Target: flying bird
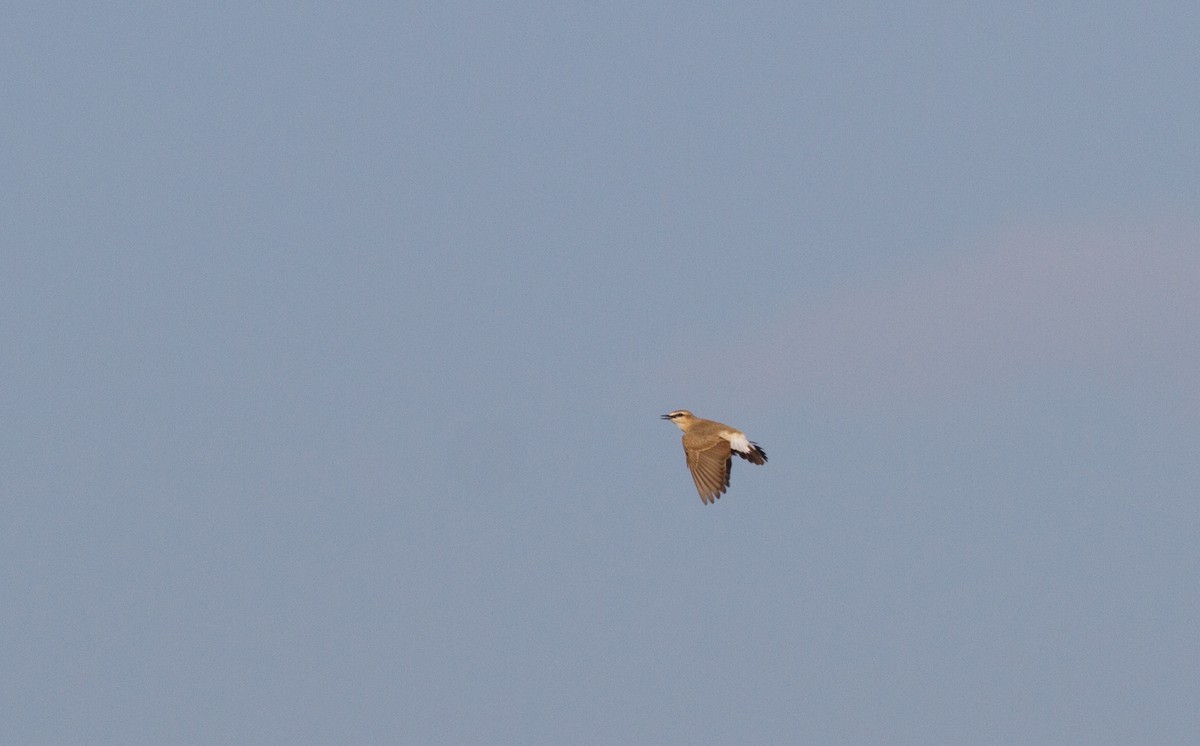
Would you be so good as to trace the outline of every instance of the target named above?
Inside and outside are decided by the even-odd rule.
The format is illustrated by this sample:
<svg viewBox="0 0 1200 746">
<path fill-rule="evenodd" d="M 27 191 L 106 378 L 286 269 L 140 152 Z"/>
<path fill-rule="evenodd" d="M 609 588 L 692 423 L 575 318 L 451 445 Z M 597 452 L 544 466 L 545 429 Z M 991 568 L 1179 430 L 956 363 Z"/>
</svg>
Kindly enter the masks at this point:
<svg viewBox="0 0 1200 746">
<path fill-rule="evenodd" d="M 687 410 L 676 410 L 660 417 L 674 423 L 683 431 L 682 442 L 685 451 L 687 463 L 702 501 L 706 504 L 714 503 L 726 490 L 730 483 L 731 459 L 733 453 L 754 464 L 761 465 L 767 462 L 766 453 L 759 445 L 748 440 L 743 432 L 722 423 L 697 417 Z"/>
</svg>

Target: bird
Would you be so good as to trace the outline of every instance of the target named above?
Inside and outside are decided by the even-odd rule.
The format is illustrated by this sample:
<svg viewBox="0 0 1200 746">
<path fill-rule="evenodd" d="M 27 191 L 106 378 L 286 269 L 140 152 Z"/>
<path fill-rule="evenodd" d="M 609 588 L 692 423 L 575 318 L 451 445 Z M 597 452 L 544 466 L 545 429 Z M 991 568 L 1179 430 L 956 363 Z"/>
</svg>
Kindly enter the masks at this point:
<svg viewBox="0 0 1200 746">
<path fill-rule="evenodd" d="M 767 458 L 765 451 L 756 443 L 749 441 L 742 431 L 719 422 L 697 417 L 687 410 L 676 410 L 660 417 L 677 425 L 683 432 L 682 441 L 687 463 L 702 501 L 706 504 L 712 504 L 725 492 L 730 483 L 731 459 L 733 453 L 756 465 L 766 464 Z"/>
</svg>

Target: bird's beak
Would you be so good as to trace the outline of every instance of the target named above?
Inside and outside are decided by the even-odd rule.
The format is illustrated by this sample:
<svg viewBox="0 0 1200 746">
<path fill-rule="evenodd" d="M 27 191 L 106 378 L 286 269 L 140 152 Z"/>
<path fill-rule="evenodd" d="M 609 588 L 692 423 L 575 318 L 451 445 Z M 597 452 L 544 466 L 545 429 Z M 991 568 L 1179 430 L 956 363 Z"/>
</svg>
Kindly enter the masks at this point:
<svg viewBox="0 0 1200 746">
<path fill-rule="evenodd" d="M 672 418 L 669 414 L 664 414 L 660 416 L 660 419 L 669 420 Z"/>
</svg>

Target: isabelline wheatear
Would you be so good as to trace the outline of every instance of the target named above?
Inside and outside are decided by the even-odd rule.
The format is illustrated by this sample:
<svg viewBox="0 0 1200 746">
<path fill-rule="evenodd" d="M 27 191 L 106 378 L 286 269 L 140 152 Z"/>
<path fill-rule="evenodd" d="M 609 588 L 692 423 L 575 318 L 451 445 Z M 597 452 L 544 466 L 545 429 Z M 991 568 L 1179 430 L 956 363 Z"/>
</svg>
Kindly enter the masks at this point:
<svg viewBox="0 0 1200 746">
<path fill-rule="evenodd" d="M 743 432 L 722 423 L 696 417 L 688 410 L 677 410 L 660 417 L 675 423 L 683 432 L 682 441 L 686 456 L 687 463 L 702 501 L 706 504 L 714 502 L 725 492 L 730 483 L 731 457 L 733 452 L 756 465 L 763 465 L 768 457 L 759 445 L 748 440 Z"/>
</svg>

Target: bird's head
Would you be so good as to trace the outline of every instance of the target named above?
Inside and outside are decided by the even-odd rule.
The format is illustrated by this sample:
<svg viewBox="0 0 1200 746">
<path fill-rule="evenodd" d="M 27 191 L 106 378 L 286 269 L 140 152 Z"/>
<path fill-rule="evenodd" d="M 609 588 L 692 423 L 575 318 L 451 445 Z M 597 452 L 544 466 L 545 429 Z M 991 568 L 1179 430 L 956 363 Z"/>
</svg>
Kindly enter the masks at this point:
<svg viewBox="0 0 1200 746">
<path fill-rule="evenodd" d="M 661 419 L 668 420 L 674 423 L 682 430 L 686 431 L 694 419 L 693 414 L 687 410 L 676 410 L 667 414 L 661 415 Z"/>
</svg>

